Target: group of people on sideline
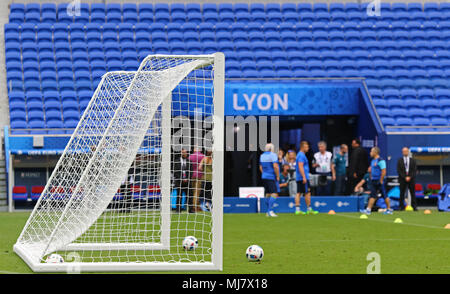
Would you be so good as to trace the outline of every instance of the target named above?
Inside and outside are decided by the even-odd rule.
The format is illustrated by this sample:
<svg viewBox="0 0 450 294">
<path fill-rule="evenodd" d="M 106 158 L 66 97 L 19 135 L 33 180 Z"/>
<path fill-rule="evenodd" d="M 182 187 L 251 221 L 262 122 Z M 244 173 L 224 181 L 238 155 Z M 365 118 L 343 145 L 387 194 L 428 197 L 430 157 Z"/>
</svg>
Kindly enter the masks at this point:
<svg viewBox="0 0 450 294">
<path fill-rule="evenodd" d="M 276 155 L 274 145 L 270 143 L 265 146 L 265 152 L 261 154 L 259 167 L 261 174 L 262 184 L 265 189 L 268 208 L 268 216 L 276 217 L 273 209 L 277 196 L 290 196 L 295 197 L 295 214 L 317 214 L 311 207 L 311 194 L 327 196 L 336 195 L 360 195 L 364 194 L 369 196 L 367 208 L 360 212 L 369 214 L 378 198 L 384 198 L 387 208 L 384 213 L 389 214 L 393 213 L 386 192 L 386 162 L 380 155 L 380 147 L 373 147 L 370 151 L 370 164 L 366 150 L 362 147 L 359 139 L 352 139 L 352 149 L 350 155 L 348 146 L 344 144 L 340 145 L 338 152 L 334 154 L 327 150 L 327 142 L 321 141 L 317 144 L 318 152 L 311 154 L 311 147 L 309 142 L 301 140 L 299 151 L 289 150 L 285 153 L 281 148 Z M 415 177 L 417 170 L 416 162 L 409 154 L 409 149 L 405 146 L 402 150 L 402 156 L 397 163 L 397 171 L 399 176 L 400 190 L 400 210 L 405 209 L 405 191 L 409 190 L 411 197 L 411 207 L 417 211 L 417 203 L 415 197 Z M 300 210 L 300 196 L 304 196 L 307 208 L 305 212 Z"/>
<path fill-rule="evenodd" d="M 277 156 L 274 152 L 275 148 L 273 144 L 270 143 L 265 146 L 265 151 L 260 158 L 260 169 L 262 180 L 266 195 L 268 209 L 267 212 L 267 216 L 273 217 L 277 217 L 273 208 L 279 193 L 280 193 L 280 164 Z M 293 165 L 295 169 L 295 183 L 297 192 L 295 196 L 295 200 L 296 214 L 316 214 L 319 213 L 311 208 L 311 193 L 309 179 L 309 165 L 308 160 L 305 154 L 309 149 L 309 144 L 305 141 L 300 142 L 300 150 L 296 156 Z M 307 212 L 300 211 L 300 197 L 304 195 L 307 207 Z"/>
<path fill-rule="evenodd" d="M 352 151 L 349 156 L 349 147 L 345 144 L 340 145 L 339 151 L 335 154 L 327 150 L 327 142 L 321 141 L 317 144 L 318 152 L 313 153 L 309 141 L 304 141 L 308 146 L 308 151 L 304 154 L 308 160 L 308 168 L 311 175 L 312 187 L 312 194 L 320 196 L 339 195 L 348 195 L 353 193 L 353 189 L 361 180 L 367 171 L 368 163 L 367 152 L 361 146 L 359 139 L 352 140 Z M 298 153 L 297 151 L 290 149 L 286 152 L 281 148 L 278 152 L 277 161 L 279 165 L 280 175 L 280 196 L 295 196 L 297 192 L 295 183 L 296 175 L 296 161 Z"/>
<path fill-rule="evenodd" d="M 198 149 L 194 149 L 190 155 L 186 149 L 182 149 L 180 155 L 174 159 L 172 167 L 172 174 L 174 181 L 174 189 L 177 195 L 176 200 L 176 205 L 173 211 L 180 212 L 186 209 L 190 214 L 204 210 L 199 206 L 203 202 L 205 205 L 205 209 L 207 210 L 211 209 L 212 186 L 212 167 L 213 159 L 211 150 L 206 150 L 204 154 Z M 182 202 L 183 195 L 185 195 L 186 202 L 184 206 Z"/>
</svg>

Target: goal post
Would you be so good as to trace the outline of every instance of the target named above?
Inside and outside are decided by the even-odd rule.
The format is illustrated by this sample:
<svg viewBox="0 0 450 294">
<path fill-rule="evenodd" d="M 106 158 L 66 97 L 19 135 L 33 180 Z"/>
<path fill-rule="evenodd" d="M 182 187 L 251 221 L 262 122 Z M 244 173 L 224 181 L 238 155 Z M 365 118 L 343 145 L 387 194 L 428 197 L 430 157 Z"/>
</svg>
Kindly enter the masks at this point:
<svg viewBox="0 0 450 294">
<path fill-rule="evenodd" d="M 209 55 L 150 55 L 143 60 L 136 72 L 109 72 L 104 75 L 68 143 L 14 247 L 14 251 L 36 272 L 93 271 L 214 270 L 222 270 L 223 158 L 224 74 L 224 54 L 217 53 Z M 193 236 L 199 241 L 196 250 L 187 251 L 182 248 L 182 240 L 188 236 Z M 65 261 L 60 263 L 47 263 L 46 258 L 51 254 L 59 254 Z M 195 169 L 185 170 L 186 162 Z"/>
</svg>

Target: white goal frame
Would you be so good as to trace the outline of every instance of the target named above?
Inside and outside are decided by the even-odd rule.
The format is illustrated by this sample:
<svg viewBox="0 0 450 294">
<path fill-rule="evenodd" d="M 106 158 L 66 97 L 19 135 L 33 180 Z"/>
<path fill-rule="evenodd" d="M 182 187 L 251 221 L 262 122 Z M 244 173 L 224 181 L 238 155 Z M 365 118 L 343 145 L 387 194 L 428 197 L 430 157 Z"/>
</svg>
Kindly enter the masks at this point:
<svg viewBox="0 0 450 294">
<path fill-rule="evenodd" d="M 214 157 L 212 168 L 214 172 L 212 178 L 212 185 L 215 192 L 212 198 L 211 219 L 212 224 L 211 233 L 211 261 L 200 262 L 196 261 L 190 262 L 139 262 L 80 262 L 75 259 L 61 263 L 44 263 L 37 259 L 32 253 L 29 246 L 25 246 L 19 242 L 37 209 L 32 212 L 17 242 L 13 248 L 14 252 L 19 255 L 34 272 L 84 272 L 151 271 L 181 271 L 204 270 L 222 270 L 223 264 L 223 188 L 224 122 L 224 89 L 225 65 L 224 54 L 220 52 L 208 55 L 150 55 L 143 60 L 137 72 L 142 69 L 147 60 L 157 57 L 168 58 L 203 59 L 214 65 L 213 88 L 214 86 L 213 99 L 214 113 L 212 119 L 214 127 L 212 132 Z M 109 250 L 166 250 L 170 248 L 170 199 L 171 195 L 170 152 L 162 152 L 163 162 L 169 165 L 161 166 L 161 198 L 160 203 L 162 212 L 161 217 L 161 243 L 71 243 L 57 249 L 57 251 L 67 251 L 88 250 L 94 251 Z M 161 125 L 170 130 L 171 122 L 171 94 L 163 100 L 161 107 Z M 162 150 L 171 146 L 171 132 L 163 132 L 161 136 Z M 97 92 L 107 77 L 120 72 L 108 72 L 103 77 L 96 91 Z M 70 205 L 73 196 L 64 208 L 63 215 Z M 69 145 L 74 138 L 74 134 L 70 140 L 63 154 L 67 152 Z M 53 176 L 47 182 L 46 190 L 47 190 Z M 54 170 L 56 171 L 61 162 L 60 160 Z M 42 198 L 41 196 L 36 205 L 37 208 Z M 63 218 L 61 217 L 56 227 L 58 227 Z M 80 123 L 74 132 L 75 135 L 80 125 Z M 55 229 L 50 237 L 52 239 Z M 128 74 L 132 72 L 122 72 Z"/>
</svg>

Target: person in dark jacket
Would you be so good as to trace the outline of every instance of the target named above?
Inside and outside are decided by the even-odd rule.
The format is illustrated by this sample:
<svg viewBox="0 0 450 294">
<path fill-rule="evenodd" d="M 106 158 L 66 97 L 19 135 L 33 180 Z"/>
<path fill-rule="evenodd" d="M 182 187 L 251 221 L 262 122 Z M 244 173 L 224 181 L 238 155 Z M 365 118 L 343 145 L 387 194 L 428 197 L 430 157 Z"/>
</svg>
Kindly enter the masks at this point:
<svg viewBox="0 0 450 294">
<path fill-rule="evenodd" d="M 306 141 L 309 147 L 309 148 L 306 154 L 305 154 L 308 160 L 309 167 L 310 171 L 313 171 L 314 169 L 313 165 L 314 161 L 314 152 L 312 148 L 312 144 L 308 141 Z"/>
<path fill-rule="evenodd" d="M 355 186 L 361 181 L 368 169 L 368 156 L 366 151 L 362 146 L 361 148 L 361 143 L 359 139 L 356 138 L 352 140 L 352 150 L 349 162 L 349 178 L 348 176 L 350 187 L 350 191 L 353 191 Z"/>
<path fill-rule="evenodd" d="M 186 196 L 186 200 L 190 200 L 191 198 L 189 194 L 189 189 L 191 182 L 190 177 L 191 179 L 192 166 L 189 160 L 189 155 L 186 149 L 181 149 L 181 156 L 175 159 L 173 166 L 173 172 L 175 188 L 178 190 L 177 193 L 176 211 L 179 212 L 182 210 L 182 198 L 183 192 Z M 185 204 L 188 206 L 188 203 Z"/>
<path fill-rule="evenodd" d="M 399 177 L 400 189 L 400 210 L 404 210 L 405 206 L 404 205 L 405 193 L 408 188 L 411 196 L 411 203 L 408 204 L 414 208 L 412 209 L 417 210 L 417 204 L 415 194 L 415 179 L 417 171 L 417 167 L 415 159 L 409 156 L 409 148 L 403 146 L 402 151 L 402 157 L 398 159 L 397 166 L 397 172 Z"/>
</svg>

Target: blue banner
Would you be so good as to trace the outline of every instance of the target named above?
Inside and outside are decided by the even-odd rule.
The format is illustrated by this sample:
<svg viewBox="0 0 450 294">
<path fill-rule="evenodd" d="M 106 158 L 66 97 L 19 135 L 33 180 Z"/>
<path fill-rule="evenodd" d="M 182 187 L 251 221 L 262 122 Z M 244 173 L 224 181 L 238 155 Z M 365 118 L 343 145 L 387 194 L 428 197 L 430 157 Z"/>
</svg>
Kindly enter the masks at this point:
<svg viewBox="0 0 450 294">
<path fill-rule="evenodd" d="M 60 155 L 64 152 L 65 147 L 70 139 L 70 136 L 50 137 L 44 137 L 44 148 L 33 148 L 33 137 L 29 136 L 23 137 L 9 136 L 9 150 L 11 154 L 20 155 Z"/>
<path fill-rule="evenodd" d="M 323 213 L 326 213 L 333 209 L 336 212 L 355 212 L 359 211 L 359 198 L 361 197 L 355 196 L 313 196 L 311 199 L 311 205 L 313 209 Z M 295 202 L 294 197 L 279 197 L 276 202 L 274 206 L 274 211 L 281 213 L 295 213 Z M 267 212 L 267 203 L 262 198 L 261 203 L 261 212 Z M 306 205 L 302 196 L 300 205 L 300 209 L 306 212 Z"/>
<path fill-rule="evenodd" d="M 225 115 L 233 116 L 238 115 L 246 116 L 251 115 L 277 116 L 294 115 L 356 115 L 359 113 L 358 104 L 358 100 L 360 96 L 360 82 L 308 84 L 304 82 L 279 83 L 269 82 L 241 82 L 237 83 L 228 83 L 225 89 Z"/>
<path fill-rule="evenodd" d="M 410 151 L 413 153 L 450 153 L 450 147 L 410 147 Z"/>
<path fill-rule="evenodd" d="M 223 208 L 224 213 L 255 213 L 258 211 L 257 206 L 257 199 L 255 198 L 249 198 L 229 197 L 224 197 L 224 201 Z"/>
<path fill-rule="evenodd" d="M 313 196 L 311 199 L 311 204 L 314 210 L 324 213 L 334 210 L 336 212 L 358 212 L 360 208 L 360 205 L 364 205 L 364 197 L 352 196 Z M 224 213 L 253 213 L 257 212 L 257 198 L 224 197 Z M 293 197 L 279 197 L 275 204 L 274 211 L 277 213 L 295 213 L 295 201 Z M 266 199 L 260 199 L 260 212 L 266 213 L 267 207 Z M 304 198 L 302 196 L 300 204 L 300 208 L 304 211 L 306 210 L 306 206 Z"/>
</svg>

